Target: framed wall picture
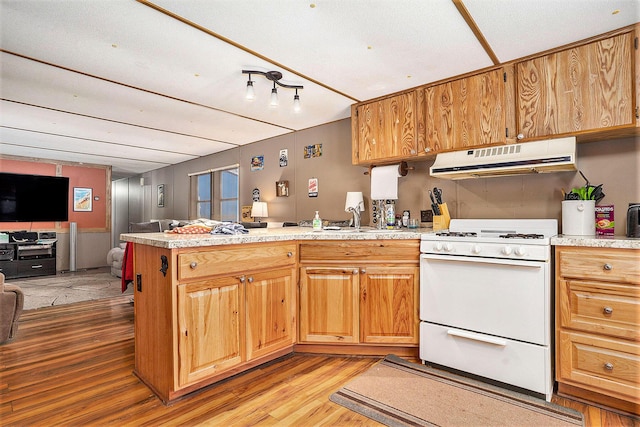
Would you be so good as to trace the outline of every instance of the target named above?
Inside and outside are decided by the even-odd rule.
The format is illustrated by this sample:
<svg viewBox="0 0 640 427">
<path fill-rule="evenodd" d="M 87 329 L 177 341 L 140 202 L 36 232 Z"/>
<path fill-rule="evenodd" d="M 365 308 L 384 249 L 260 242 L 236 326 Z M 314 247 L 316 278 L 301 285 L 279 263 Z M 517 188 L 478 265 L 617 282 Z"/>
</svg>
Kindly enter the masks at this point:
<svg viewBox="0 0 640 427">
<path fill-rule="evenodd" d="M 165 205 L 165 184 L 161 184 L 157 186 L 157 206 L 160 207 L 164 207 Z"/>
<path fill-rule="evenodd" d="M 289 181 L 285 180 L 283 181 L 277 181 L 276 184 L 276 196 L 279 197 L 288 197 L 289 195 Z"/>
<path fill-rule="evenodd" d="M 85 188 L 73 187 L 73 210 L 77 212 L 92 212 L 92 203 L 93 199 L 92 194 L 92 188 Z"/>
</svg>

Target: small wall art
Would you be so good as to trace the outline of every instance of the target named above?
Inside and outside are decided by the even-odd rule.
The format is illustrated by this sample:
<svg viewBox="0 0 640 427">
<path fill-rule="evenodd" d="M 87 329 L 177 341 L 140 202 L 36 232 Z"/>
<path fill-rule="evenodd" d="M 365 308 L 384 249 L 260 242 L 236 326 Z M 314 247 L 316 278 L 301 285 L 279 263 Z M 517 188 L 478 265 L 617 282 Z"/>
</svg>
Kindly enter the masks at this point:
<svg viewBox="0 0 640 427">
<path fill-rule="evenodd" d="M 80 188 L 74 187 L 73 192 L 73 210 L 77 212 L 92 212 L 92 203 L 93 199 L 92 194 L 92 188 Z"/>
<path fill-rule="evenodd" d="M 304 147 L 304 158 L 306 159 L 314 157 L 320 157 L 322 154 L 322 144 L 314 144 L 316 145 L 311 145 Z"/>
<path fill-rule="evenodd" d="M 160 207 L 164 207 L 165 205 L 165 188 L 164 184 L 161 184 L 157 186 L 157 206 Z"/>
<path fill-rule="evenodd" d="M 252 206 L 250 205 L 248 206 L 242 206 L 241 209 L 241 221 L 244 222 L 252 222 L 251 213 Z"/>
<path fill-rule="evenodd" d="M 276 196 L 279 197 L 288 197 L 289 195 L 289 181 L 284 180 L 286 181 L 280 181 L 276 182 Z"/>
<path fill-rule="evenodd" d="M 311 197 L 317 197 L 318 195 L 318 179 L 316 178 L 311 178 L 310 180 L 309 178 L 308 189 L 308 196 Z"/>
<path fill-rule="evenodd" d="M 282 167 L 286 167 L 288 164 L 288 149 L 282 149 L 280 150 L 279 159 L 279 166 Z"/>
<path fill-rule="evenodd" d="M 255 171 L 262 170 L 264 167 L 264 158 L 263 154 L 258 156 L 253 156 L 251 162 L 251 171 Z"/>
</svg>

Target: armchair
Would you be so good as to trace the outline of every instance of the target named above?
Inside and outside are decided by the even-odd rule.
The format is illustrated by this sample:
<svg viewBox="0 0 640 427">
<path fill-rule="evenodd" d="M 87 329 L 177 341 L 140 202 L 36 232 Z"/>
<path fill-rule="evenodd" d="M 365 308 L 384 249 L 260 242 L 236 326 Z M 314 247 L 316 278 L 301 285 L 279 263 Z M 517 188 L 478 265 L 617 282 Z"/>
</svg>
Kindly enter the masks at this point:
<svg viewBox="0 0 640 427">
<path fill-rule="evenodd" d="M 24 298 L 22 291 L 18 286 L 5 284 L 5 278 L 4 274 L 0 273 L 0 344 L 4 343 L 13 339 L 17 333 L 18 325 L 18 320 L 23 310 Z"/>
</svg>

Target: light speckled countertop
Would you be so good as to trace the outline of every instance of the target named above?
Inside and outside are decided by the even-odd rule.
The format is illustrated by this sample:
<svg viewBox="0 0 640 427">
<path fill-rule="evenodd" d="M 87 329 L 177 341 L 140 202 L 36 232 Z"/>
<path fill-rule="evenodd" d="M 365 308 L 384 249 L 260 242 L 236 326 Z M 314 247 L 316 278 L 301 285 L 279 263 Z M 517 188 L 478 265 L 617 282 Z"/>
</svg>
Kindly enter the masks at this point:
<svg viewBox="0 0 640 427">
<path fill-rule="evenodd" d="M 623 236 L 586 236 L 564 235 L 559 235 L 551 238 L 551 244 L 555 246 L 597 247 L 608 248 L 617 248 L 640 249 L 640 238 L 630 238 Z"/>
<path fill-rule="evenodd" d="M 127 233 L 120 236 L 121 240 L 129 242 L 170 249 L 248 243 L 299 240 L 350 240 L 403 239 L 420 239 L 422 233 L 431 232 L 431 228 L 388 230 L 379 230 L 364 226 L 359 233 L 352 229 L 314 231 L 307 227 L 285 227 L 283 228 L 271 228 L 249 229 L 249 233 L 233 235 L 219 234 L 198 234 L 194 235 L 166 233 Z"/>
</svg>

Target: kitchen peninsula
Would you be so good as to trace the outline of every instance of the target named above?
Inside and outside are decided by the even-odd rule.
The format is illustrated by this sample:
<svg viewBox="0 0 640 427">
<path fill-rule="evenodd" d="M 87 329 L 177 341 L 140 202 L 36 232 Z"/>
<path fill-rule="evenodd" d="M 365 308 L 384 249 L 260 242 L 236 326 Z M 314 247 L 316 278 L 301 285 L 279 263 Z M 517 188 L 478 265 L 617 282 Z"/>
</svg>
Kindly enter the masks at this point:
<svg viewBox="0 0 640 427">
<path fill-rule="evenodd" d="M 417 357 L 419 331 L 419 249 L 421 230 L 403 230 L 349 229 L 315 232 L 307 227 L 251 229 L 249 233 L 236 235 L 216 234 L 188 235 L 165 233 L 122 234 L 121 239 L 134 244 L 135 374 L 167 404 L 195 390 L 292 352 L 300 352 L 385 355 L 389 353 Z"/>
</svg>

